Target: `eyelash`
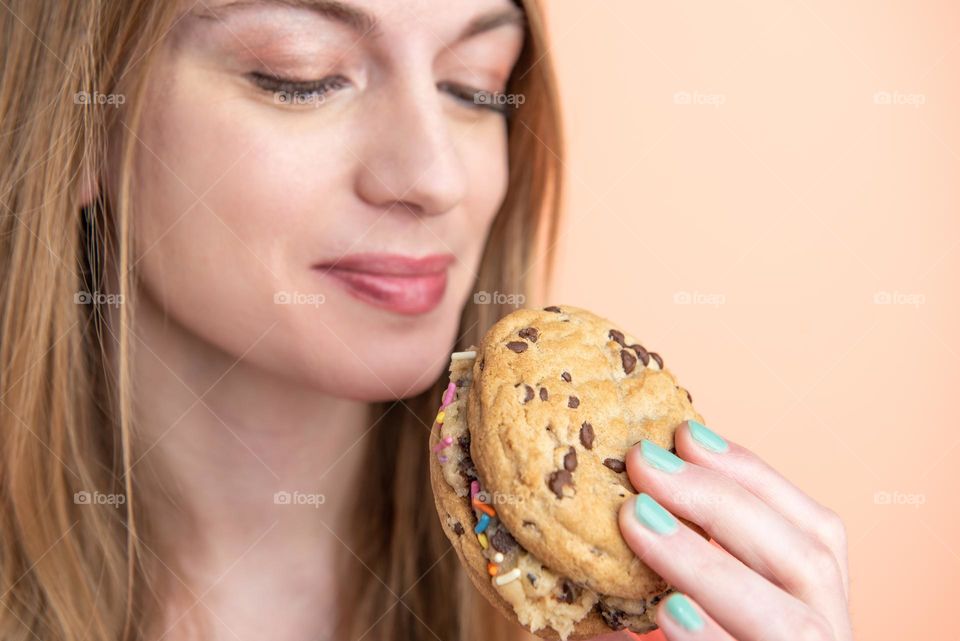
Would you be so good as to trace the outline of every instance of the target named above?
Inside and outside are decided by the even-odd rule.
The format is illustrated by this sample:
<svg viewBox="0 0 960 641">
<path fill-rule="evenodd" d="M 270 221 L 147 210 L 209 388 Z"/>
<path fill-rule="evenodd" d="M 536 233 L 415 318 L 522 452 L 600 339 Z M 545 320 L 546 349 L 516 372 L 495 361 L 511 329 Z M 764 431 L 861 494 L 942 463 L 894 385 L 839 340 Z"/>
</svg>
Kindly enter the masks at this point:
<svg viewBox="0 0 960 641">
<path fill-rule="evenodd" d="M 345 87 L 348 82 L 345 77 L 336 75 L 313 81 L 299 81 L 259 72 L 252 72 L 248 75 L 256 85 L 265 91 L 278 95 L 282 95 L 287 98 L 283 102 L 293 102 L 298 104 L 307 96 L 317 99 L 323 98 L 332 91 Z"/>
<path fill-rule="evenodd" d="M 446 92 L 471 108 L 489 110 L 504 115 L 508 113 L 506 105 L 501 104 L 493 99 L 497 94 L 486 90 L 475 89 L 451 82 L 442 82 L 438 83 L 438 89 Z"/>
<path fill-rule="evenodd" d="M 321 99 L 331 92 L 345 87 L 349 82 L 345 77 L 336 75 L 313 81 L 300 81 L 259 72 L 250 72 L 249 77 L 258 87 L 265 91 L 286 96 L 285 103 L 293 102 L 298 104 L 305 99 Z M 490 111 L 501 114 L 507 114 L 506 106 L 490 99 L 497 94 L 485 90 L 475 89 L 455 83 L 443 81 L 437 84 L 438 89 L 446 92 L 469 108 Z"/>
</svg>

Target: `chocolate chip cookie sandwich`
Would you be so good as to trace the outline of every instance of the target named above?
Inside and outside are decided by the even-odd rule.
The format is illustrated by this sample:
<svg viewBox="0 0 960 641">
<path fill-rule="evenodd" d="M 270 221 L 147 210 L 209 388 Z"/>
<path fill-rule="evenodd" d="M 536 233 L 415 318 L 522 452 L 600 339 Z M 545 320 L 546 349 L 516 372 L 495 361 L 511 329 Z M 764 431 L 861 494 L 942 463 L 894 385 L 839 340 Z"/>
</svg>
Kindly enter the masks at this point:
<svg viewBox="0 0 960 641">
<path fill-rule="evenodd" d="M 505 615 L 544 638 L 585 639 L 624 628 L 640 633 L 655 629 L 655 605 L 672 591 L 665 581 L 637 558 L 621 537 L 616 516 L 621 503 L 637 492 L 627 477 L 625 459 L 628 449 L 644 438 L 672 450 L 674 429 L 687 418 L 703 422 L 688 393 L 664 367 L 663 359 L 616 325 L 585 310 L 566 306 L 519 310 L 501 319 L 489 330 L 478 347 L 451 355 L 450 378 L 430 437 L 432 486 L 441 522 L 475 586 Z"/>
</svg>

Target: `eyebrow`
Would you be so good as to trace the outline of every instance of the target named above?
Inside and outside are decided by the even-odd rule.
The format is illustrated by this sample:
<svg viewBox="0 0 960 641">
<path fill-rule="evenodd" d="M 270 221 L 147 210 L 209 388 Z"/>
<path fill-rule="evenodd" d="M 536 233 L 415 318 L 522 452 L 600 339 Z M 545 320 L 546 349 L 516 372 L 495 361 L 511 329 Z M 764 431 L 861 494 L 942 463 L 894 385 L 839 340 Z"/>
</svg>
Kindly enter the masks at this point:
<svg viewBox="0 0 960 641">
<path fill-rule="evenodd" d="M 375 16 L 355 6 L 339 0 L 236 0 L 214 8 L 205 7 L 197 14 L 206 18 L 216 18 L 219 14 L 239 7 L 261 5 L 276 5 L 311 10 L 331 20 L 345 25 L 357 33 L 379 35 L 379 22 Z M 472 20 L 455 40 L 458 42 L 505 25 L 513 24 L 521 26 L 525 23 L 525 13 L 519 8 L 514 6 L 504 10 L 498 10 L 480 15 Z"/>
</svg>

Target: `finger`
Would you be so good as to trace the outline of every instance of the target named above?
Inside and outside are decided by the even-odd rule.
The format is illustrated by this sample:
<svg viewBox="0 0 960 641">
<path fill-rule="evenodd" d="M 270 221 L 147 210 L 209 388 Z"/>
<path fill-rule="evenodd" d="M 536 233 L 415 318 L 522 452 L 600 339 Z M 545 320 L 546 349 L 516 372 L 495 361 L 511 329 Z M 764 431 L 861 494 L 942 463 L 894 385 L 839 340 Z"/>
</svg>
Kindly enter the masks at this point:
<svg viewBox="0 0 960 641">
<path fill-rule="evenodd" d="M 849 582 L 846 533 L 841 518 L 833 511 L 817 502 L 747 448 L 726 439 L 696 421 L 684 421 L 675 433 L 675 447 L 679 457 L 717 471 L 733 479 L 769 505 L 797 527 L 826 545 L 835 556 L 841 575 L 845 595 L 849 595 Z"/>
<path fill-rule="evenodd" d="M 839 566 L 831 550 L 818 540 L 799 529 L 769 505 L 732 479 L 718 472 L 681 459 L 670 452 L 644 439 L 640 445 L 631 449 L 626 458 L 628 476 L 634 486 L 651 495 L 670 512 L 698 524 L 724 548 L 748 566 L 828 618 L 832 625 L 839 630 L 848 626 L 849 617 L 845 599 L 841 597 L 842 583 Z"/>
<path fill-rule="evenodd" d="M 626 542 L 642 561 L 655 571 L 670 585 L 694 598 L 725 629 L 741 641 L 795 641 L 799 639 L 832 639 L 832 628 L 824 617 L 793 596 L 781 590 L 738 560 L 705 540 L 675 518 L 646 493 L 625 500 L 619 512 L 619 526 Z"/>
<path fill-rule="evenodd" d="M 669 641 L 736 641 L 733 637 L 727 632 L 692 599 L 681 593 L 673 593 L 658 606 L 656 621 L 659 627 Z"/>
</svg>

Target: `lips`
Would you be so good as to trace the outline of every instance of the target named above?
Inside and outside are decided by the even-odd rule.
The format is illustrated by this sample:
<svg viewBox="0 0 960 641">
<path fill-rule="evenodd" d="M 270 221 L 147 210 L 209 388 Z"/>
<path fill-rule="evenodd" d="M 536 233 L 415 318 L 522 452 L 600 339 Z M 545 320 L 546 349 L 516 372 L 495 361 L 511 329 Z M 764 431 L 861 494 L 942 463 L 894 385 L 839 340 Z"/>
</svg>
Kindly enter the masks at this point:
<svg viewBox="0 0 960 641">
<path fill-rule="evenodd" d="M 448 267 L 456 260 L 453 254 L 435 254 L 422 257 L 414 257 L 397 254 L 378 254 L 368 253 L 350 255 L 313 267 L 323 276 L 332 278 L 345 288 L 347 292 L 356 298 L 373 306 L 404 315 L 415 315 L 424 314 L 439 306 L 446 289 Z"/>
</svg>

